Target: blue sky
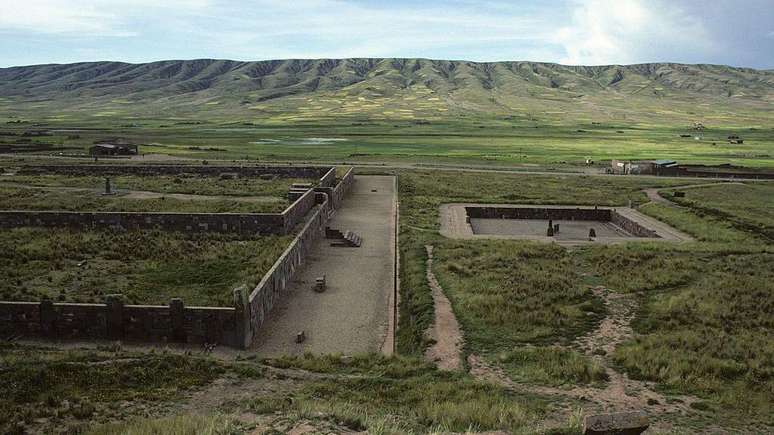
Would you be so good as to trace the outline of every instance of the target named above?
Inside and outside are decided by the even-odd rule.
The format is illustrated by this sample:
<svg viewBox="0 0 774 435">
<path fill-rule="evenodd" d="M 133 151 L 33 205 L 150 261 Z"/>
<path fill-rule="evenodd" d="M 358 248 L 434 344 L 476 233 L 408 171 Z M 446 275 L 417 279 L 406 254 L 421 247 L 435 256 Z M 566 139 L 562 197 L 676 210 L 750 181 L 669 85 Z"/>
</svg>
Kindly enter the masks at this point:
<svg viewBox="0 0 774 435">
<path fill-rule="evenodd" d="M 465 0 L 434 1 L 316 0 L 89 0 L 0 0 L 0 66 L 106 60 L 137 62 L 170 59 L 211 58 L 245 60 L 300 58 L 390 57 L 419 57 L 481 61 L 527 60 L 590 65 L 671 61 L 690 63 L 711 63 L 774 69 L 774 0 L 549 0 L 545 1 Z"/>
</svg>

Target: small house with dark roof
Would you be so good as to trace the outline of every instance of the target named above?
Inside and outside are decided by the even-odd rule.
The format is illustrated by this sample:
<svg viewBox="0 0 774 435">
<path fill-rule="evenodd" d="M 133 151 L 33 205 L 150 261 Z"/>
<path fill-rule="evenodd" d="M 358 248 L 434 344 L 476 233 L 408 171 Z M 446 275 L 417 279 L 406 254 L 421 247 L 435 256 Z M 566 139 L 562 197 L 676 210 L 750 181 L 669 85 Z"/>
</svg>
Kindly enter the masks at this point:
<svg viewBox="0 0 774 435">
<path fill-rule="evenodd" d="M 129 156 L 138 154 L 138 144 L 121 143 L 101 142 L 93 145 L 89 148 L 89 154 L 93 156 Z"/>
</svg>

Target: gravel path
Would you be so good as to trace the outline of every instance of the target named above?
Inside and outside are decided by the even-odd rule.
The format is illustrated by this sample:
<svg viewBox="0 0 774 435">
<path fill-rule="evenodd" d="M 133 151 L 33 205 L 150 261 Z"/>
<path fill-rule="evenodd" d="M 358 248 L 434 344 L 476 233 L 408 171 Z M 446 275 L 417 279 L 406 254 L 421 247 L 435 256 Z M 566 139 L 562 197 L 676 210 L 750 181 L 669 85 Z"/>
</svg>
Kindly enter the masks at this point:
<svg viewBox="0 0 774 435">
<path fill-rule="evenodd" d="M 330 246 L 330 240 L 322 239 L 313 248 L 307 263 L 296 275 L 275 307 L 256 338 L 255 350 L 261 356 L 275 356 L 285 354 L 298 355 L 308 352 L 319 354 L 332 353 L 351 354 L 365 352 L 378 352 L 386 338 L 391 310 L 389 306 L 394 282 L 394 244 L 395 226 L 394 215 L 396 204 L 395 179 L 391 176 L 358 176 L 352 191 L 331 221 L 330 226 L 343 231 L 350 230 L 362 235 L 363 243 L 360 248 L 338 248 Z M 326 275 L 327 289 L 324 293 L 315 293 L 312 288 L 315 278 Z M 298 331 L 304 331 L 306 339 L 303 343 L 294 343 Z"/>
</svg>

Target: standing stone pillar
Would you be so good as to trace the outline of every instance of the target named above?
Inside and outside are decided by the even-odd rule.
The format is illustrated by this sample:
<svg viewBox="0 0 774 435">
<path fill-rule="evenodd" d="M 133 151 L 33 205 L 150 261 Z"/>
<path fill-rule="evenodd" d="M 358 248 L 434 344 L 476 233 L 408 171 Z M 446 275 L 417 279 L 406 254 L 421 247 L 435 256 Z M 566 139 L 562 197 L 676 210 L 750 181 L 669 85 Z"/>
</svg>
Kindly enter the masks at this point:
<svg viewBox="0 0 774 435">
<path fill-rule="evenodd" d="M 50 337 L 52 338 L 56 336 L 56 314 L 52 300 L 43 300 L 40 304 L 40 317 L 41 335 L 44 337 Z"/>
<path fill-rule="evenodd" d="M 106 295 L 106 309 L 107 313 L 106 318 L 106 325 L 107 329 L 106 334 L 107 338 L 111 340 L 120 340 L 124 338 L 123 308 L 124 308 L 123 295 L 119 294 Z"/>
<path fill-rule="evenodd" d="M 233 290 L 235 313 L 235 329 L 234 346 L 242 349 L 246 349 L 251 345 L 252 341 L 251 320 L 250 316 L 249 297 L 247 292 L 248 288 L 243 285 Z"/>
<path fill-rule="evenodd" d="M 169 310 L 172 335 L 171 337 L 172 341 L 179 342 L 187 342 L 187 336 L 184 325 L 185 321 L 185 307 L 182 299 L 174 298 L 169 302 Z"/>
</svg>

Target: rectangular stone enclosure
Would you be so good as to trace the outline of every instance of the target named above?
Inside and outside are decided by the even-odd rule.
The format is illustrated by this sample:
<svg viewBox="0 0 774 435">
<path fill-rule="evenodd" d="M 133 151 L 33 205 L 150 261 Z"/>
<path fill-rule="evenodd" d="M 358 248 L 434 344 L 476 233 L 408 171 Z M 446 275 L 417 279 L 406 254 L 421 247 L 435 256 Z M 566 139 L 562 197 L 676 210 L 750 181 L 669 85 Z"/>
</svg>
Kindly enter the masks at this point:
<svg viewBox="0 0 774 435">
<path fill-rule="evenodd" d="M 453 238 L 497 238 L 534 240 L 566 244 L 589 243 L 611 243 L 640 240 L 658 241 L 665 240 L 690 240 L 689 236 L 685 235 L 663 223 L 648 217 L 630 208 L 575 206 L 458 204 L 446 204 L 441 207 L 442 235 Z"/>
</svg>

